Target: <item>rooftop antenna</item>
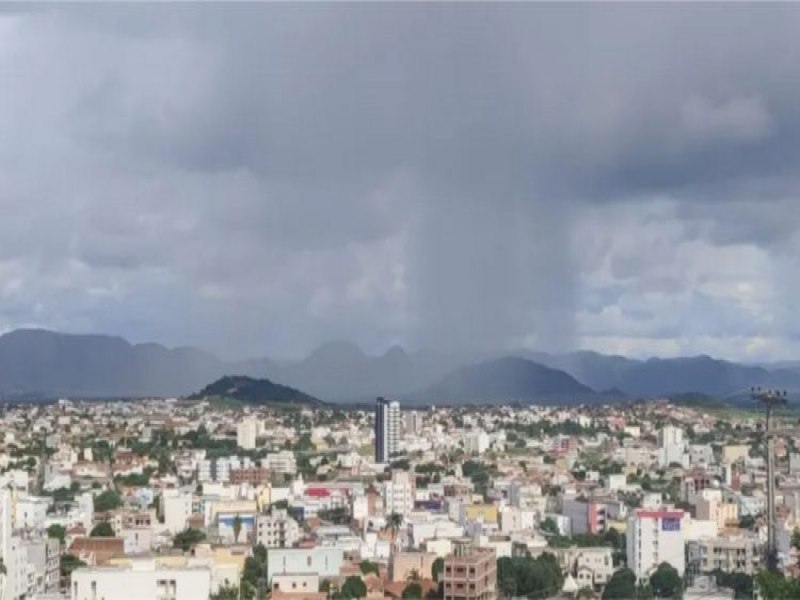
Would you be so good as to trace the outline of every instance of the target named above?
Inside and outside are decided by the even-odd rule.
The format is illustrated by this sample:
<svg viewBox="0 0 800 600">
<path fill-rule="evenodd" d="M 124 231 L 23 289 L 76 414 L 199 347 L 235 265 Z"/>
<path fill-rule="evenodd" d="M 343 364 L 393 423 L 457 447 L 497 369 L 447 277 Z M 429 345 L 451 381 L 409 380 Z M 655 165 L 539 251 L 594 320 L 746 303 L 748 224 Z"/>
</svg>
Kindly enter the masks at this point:
<svg viewBox="0 0 800 600">
<path fill-rule="evenodd" d="M 775 501 L 775 476 L 774 453 L 774 433 L 771 424 L 771 419 L 774 407 L 787 405 L 787 392 L 783 390 L 777 390 L 756 386 L 751 388 L 751 398 L 765 406 L 767 458 L 767 507 L 768 527 L 767 568 L 774 571 L 777 567 L 777 559 Z"/>
</svg>

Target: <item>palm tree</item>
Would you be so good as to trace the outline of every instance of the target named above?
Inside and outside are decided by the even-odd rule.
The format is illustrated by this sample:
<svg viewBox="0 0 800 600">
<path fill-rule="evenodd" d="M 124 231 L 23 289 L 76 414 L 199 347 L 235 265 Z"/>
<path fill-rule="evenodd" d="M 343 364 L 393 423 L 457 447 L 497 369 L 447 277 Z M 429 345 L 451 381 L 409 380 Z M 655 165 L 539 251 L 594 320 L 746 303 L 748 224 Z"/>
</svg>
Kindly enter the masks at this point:
<svg viewBox="0 0 800 600">
<path fill-rule="evenodd" d="M 386 524 L 384 530 L 387 530 L 391 532 L 393 545 L 392 546 L 393 550 L 396 542 L 397 542 L 397 535 L 401 527 L 403 521 L 403 517 L 399 513 L 393 512 L 387 517 Z"/>
<path fill-rule="evenodd" d="M 233 520 L 233 530 L 236 544 L 238 540 L 241 530 L 242 526 L 242 520 L 239 514 L 236 514 Z"/>
</svg>

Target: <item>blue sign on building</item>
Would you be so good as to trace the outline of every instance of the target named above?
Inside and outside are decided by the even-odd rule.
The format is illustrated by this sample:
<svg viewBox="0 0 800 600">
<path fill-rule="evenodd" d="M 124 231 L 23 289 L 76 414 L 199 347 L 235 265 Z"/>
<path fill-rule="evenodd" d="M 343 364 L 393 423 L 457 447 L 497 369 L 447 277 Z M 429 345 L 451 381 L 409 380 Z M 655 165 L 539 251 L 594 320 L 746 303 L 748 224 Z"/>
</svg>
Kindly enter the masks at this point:
<svg viewBox="0 0 800 600">
<path fill-rule="evenodd" d="M 662 521 L 662 531 L 680 531 L 680 519 L 674 518 L 664 518 Z"/>
</svg>

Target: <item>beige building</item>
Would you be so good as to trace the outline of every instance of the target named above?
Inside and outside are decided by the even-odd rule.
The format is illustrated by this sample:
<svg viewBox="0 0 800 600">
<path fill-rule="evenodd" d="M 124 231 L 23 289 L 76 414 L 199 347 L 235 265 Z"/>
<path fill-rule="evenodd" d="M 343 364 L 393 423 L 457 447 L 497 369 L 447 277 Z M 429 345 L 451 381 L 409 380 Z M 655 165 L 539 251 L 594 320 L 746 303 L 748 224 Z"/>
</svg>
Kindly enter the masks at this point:
<svg viewBox="0 0 800 600">
<path fill-rule="evenodd" d="M 749 445 L 727 445 L 722 448 L 722 463 L 729 464 L 735 462 L 738 460 L 745 460 L 749 454 Z"/>
<path fill-rule="evenodd" d="M 393 555 L 390 564 L 390 570 L 389 575 L 392 582 L 407 581 L 415 570 L 420 579 L 429 579 L 432 575 L 432 566 L 437 557 L 436 553 L 428 552 L 398 552 Z"/>
<path fill-rule="evenodd" d="M 688 547 L 689 564 L 696 565 L 703 573 L 719 569 L 725 572 L 741 572 L 753 576 L 761 565 L 761 545 L 756 537 L 737 534 L 735 535 L 722 535 L 715 538 L 706 538 L 695 541 L 689 542 Z"/>
<path fill-rule="evenodd" d="M 738 506 L 734 503 L 722 502 L 720 497 L 716 494 L 712 495 L 709 494 L 696 498 L 696 518 L 699 520 L 708 520 L 716 522 L 718 529 L 724 529 L 728 526 L 737 524 L 739 519 L 738 510 Z"/>
<path fill-rule="evenodd" d="M 454 552 L 445 558 L 443 576 L 444 600 L 497 600 L 497 587 L 496 556 L 494 550 L 488 549 L 475 548 L 467 541 L 460 541 L 454 543 Z"/>
</svg>

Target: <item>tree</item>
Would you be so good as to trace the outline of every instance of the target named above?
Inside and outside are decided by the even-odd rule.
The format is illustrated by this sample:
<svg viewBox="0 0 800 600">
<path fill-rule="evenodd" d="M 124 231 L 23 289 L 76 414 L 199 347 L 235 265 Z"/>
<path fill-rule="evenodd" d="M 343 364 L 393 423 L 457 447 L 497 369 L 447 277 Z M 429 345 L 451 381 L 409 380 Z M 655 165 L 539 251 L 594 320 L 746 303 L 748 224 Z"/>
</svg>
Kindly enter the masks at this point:
<svg viewBox="0 0 800 600">
<path fill-rule="evenodd" d="M 559 531 L 558 527 L 555 521 L 551 517 L 547 517 L 541 522 L 539 527 L 541 532 L 545 534 L 559 535 Z"/>
<path fill-rule="evenodd" d="M 238 543 L 242 527 L 242 520 L 239 514 L 236 514 L 233 520 L 233 524 L 232 524 L 234 536 L 235 543 Z"/>
<path fill-rule="evenodd" d="M 114 532 L 113 528 L 109 522 L 104 521 L 94 526 L 90 533 L 90 537 L 114 537 Z"/>
<path fill-rule="evenodd" d="M 736 599 L 751 599 L 753 596 L 753 576 L 738 572 L 730 573 L 717 569 L 711 573 L 715 578 L 719 587 L 734 589 Z"/>
<path fill-rule="evenodd" d="M 239 600 L 239 590 L 237 586 L 228 584 L 226 579 L 226 584 L 220 586 L 217 593 L 211 595 L 209 600 Z"/>
<path fill-rule="evenodd" d="M 347 599 L 364 598 L 367 594 L 367 588 L 361 577 L 355 576 L 348 576 L 346 579 L 339 592 L 340 598 Z"/>
<path fill-rule="evenodd" d="M 563 585 L 564 577 L 556 559 L 552 554 L 545 553 L 534 559 L 530 556 L 509 558 L 504 556 L 497 561 L 497 575 L 498 587 L 503 596 L 517 596 L 548 597 L 560 591 Z"/>
<path fill-rule="evenodd" d="M 679 597 L 682 591 L 682 580 L 676 569 L 666 562 L 662 562 L 658 566 L 656 570 L 650 577 L 650 586 L 657 597 L 668 597 L 670 598 Z"/>
<path fill-rule="evenodd" d="M 437 557 L 434 561 L 432 565 L 432 579 L 435 581 L 439 581 L 439 575 L 443 572 L 444 568 L 444 559 L 441 557 Z"/>
<path fill-rule="evenodd" d="M 207 538 L 204 532 L 198 529 L 190 527 L 175 535 L 173 542 L 173 547 L 182 549 L 185 552 L 198 543 L 199 543 Z"/>
<path fill-rule="evenodd" d="M 794 579 L 787 579 L 782 573 L 770 571 L 765 569 L 760 572 L 756 578 L 760 597 L 772 600 L 794 600 L 800 597 L 800 580 Z"/>
<path fill-rule="evenodd" d="M 80 567 L 87 566 L 85 562 L 70 554 L 63 554 L 60 559 L 60 573 L 63 578 L 68 578 L 75 569 Z"/>
<path fill-rule="evenodd" d="M 422 587 L 420 583 L 416 581 L 412 581 L 406 585 L 402 592 L 402 598 L 405 599 L 422 600 L 423 596 L 423 591 Z"/>
<path fill-rule="evenodd" d="M 101 493 L 94 498 L 94 510 L 97 512 L 106 512 L 122 506 L 122 499 L 119 493 L 112 490 L 108 490 Z"/>
<path fill-rule="evenodd" d="M 375 563 L 368 560 L 363 560 L 360 564 L 360 570 L 362 575 L 366 575 L 370 573 L 374 573 L 376 575 L 380 576 L 379 564 Z"/>
<path fill-rule="evenodd" d="M 62 545 L 65 543 L 66 529 L 65 527 L 59 524 L 51 524 L 47 529 L 47 534 L 48 538 L 58 539 Z"/>
<path fill-rule="evenodd" d="M 395 540 L 402 524 L 404 518 L 399 514 L 393 511 L 387 518 L 385 529 L 392 533 L 392 539 Z"/>
<path fill-rule="evenodd" d="M 634 572 L 627 568 L 622 568 L 614 573 L 604 588 L 602 596 L 603 600 L 627 600 L 636 596 L 636 576 Z"/>
</svg>

